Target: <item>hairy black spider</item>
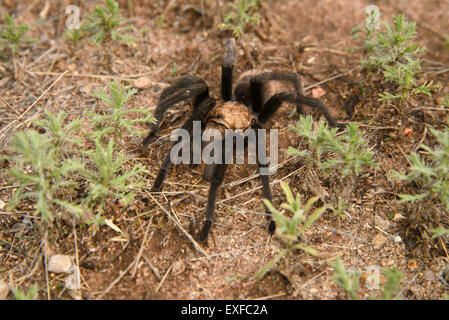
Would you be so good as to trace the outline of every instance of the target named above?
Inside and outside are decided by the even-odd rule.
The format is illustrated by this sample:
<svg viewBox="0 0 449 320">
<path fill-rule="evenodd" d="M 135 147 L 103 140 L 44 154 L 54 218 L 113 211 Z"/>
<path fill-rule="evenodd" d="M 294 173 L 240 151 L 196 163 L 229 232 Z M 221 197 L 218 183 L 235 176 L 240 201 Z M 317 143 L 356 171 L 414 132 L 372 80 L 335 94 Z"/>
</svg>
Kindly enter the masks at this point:
<svg viewBox="0 0 449 320">
<path fill-rule="evenodd" d="M 213 127 L 218 129 L 223 133 L 225 128 L 230 130 L 260 129 L 270 119 L 283 102 L 287 102 L 295 104 L 298 113 L 303 114 L 303 104 L 319 109 L 324 115 L 331 126 L 338 126 L 326 108 L 319 100 L 304 96 L 302 83 L 297 73 L 283 70 L 250 70 L 245 72 L 238 77 L 233 94 L 232 90 L 233 72 L 236 52 L 235 47 L 235 40 L 226 40 L 226 52 L 222 67 L 221 97 L 223 101 L 217 104 L 215 99 L 209 96 L 209 89 L 205 81 L 196 76 L 185 76 L 180 78 L 172 85 L 162 91 L 155 113 L 156 123 L 143 142 L 143 147 L 149 144 L 155 139 L 163 115 L 171 106 L 186 99 L 193 98 L 193 112 L 182 127 L 192 133 L 193 121 L 201 121 L 203 130 Z M 224 179 L 226 168 L 223 151 L 221 164 L 206 165 L 205 177 L 211 182 L 206 210 L 206 220 L 201 230 L 198 234 L 198 240 L 202 242 L 206 241 L 213 221 L 217 192 Z M 172 164 L 169 152 L 162 165 L 153 186 L 152 191 L 160 191 L 166 174 Z M 263 197 L 271 201 L 271 192 L 267 175 L 260 175 L 262 185 Z M 266 207 L 266 216 L 269 223 L 268 229 L 271 235 L 275 229 L 275 224 L 268 209 Z M 256 150 L 266 145 L 256 138 Z M 257 159 L 259 169 L 268 166 L 263 164 Z"/>
</svg>

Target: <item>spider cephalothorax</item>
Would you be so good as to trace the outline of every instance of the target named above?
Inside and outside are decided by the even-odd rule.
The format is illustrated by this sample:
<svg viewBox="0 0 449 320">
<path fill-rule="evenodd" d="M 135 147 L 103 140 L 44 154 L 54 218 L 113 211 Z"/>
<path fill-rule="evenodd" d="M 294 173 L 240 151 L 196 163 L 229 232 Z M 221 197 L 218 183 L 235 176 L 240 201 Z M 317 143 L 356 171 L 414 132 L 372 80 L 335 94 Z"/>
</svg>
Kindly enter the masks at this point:
<svg viewBox="0 0 449 320">
<path fill-rule="evenodd" d="M 301 80 L 296 73 L 284 70 L 271 70 L 257 69 L 246 71 L 238 77 L 233 93 L 232 89 L 234 61 L 236 52 L 234 39 L 226 41 L 226 52 L 222 67 L 221 97 L 222 101 L 217 104 L 215 99 L 209 96 L 209 89 L 206 83 L 201 78 L 194 76 L 185 76 L 180 78 L 171 86 L 163 90 L 158 103 L 155 114 L 156 122 L 148 136 L 143 140 L 143 145 L 146 146 L 153 141 L 159 130 L 160 121 L 168 108 L 181 101 L 193 98 L 192 113 L 182 128 L 192 133 L 194 121 L 201 121 L 201 130 L 216 129 L 223 133 L 228 129 L 232 130 L 261 129 L 279 108 L 284 101 L 295 104 L 298 113 L 303 113 L 302 104 L 319 109 L 324 115 L 332 127 L 337 125 L 326 108 L 319 100 L 304 96 Z M 198 241 L 205 241 L 208 236 L 214 216 L 216 198 L 218 190 L 223 181 L 227 165 L 224 160 L 225 155 L 223 151 L 221 162 L 206 166 L 205 176 L 211 183 L 206 210 L 206 220 L 198 236 Z M 169 152 L 163 163 L 154 183 L 152 191 L 160 191 L 166 174 L 172 163 Z M 268 175 L 261 175 L 263 197 L 271 201 L 271 193 L 269 185 Z M 275 225 L 267 208 L 266 215 L 269 222 L 269 233 L 274 233 Z M 265 147 L 265 141 L 255 138 L 256 149 Z M 257 159 L 257 163 L 260 168 L 269 166 Z"/>
</svg>

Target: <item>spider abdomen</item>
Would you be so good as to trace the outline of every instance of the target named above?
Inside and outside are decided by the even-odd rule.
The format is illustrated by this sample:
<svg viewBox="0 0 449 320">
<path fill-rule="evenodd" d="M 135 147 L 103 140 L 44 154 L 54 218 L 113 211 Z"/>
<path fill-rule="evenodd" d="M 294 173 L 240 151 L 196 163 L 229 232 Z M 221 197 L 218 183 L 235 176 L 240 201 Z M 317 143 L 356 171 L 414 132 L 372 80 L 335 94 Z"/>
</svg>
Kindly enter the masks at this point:
<svg viewBox="0 0 449 320">
<path fill-rule="evenodd" d="M 233 102 L 225 102 L 214 107 L 207 115 L 205 121 L 206 121 L 206 125 L 205 129 L 213 128 L 219 130 L 223 134 L 226 129 L 235 130 L 239 129 L 244 130 L 250 128 L 253 120 L 253 116 L 250 110 L 241 103 Z"/>
</svg>

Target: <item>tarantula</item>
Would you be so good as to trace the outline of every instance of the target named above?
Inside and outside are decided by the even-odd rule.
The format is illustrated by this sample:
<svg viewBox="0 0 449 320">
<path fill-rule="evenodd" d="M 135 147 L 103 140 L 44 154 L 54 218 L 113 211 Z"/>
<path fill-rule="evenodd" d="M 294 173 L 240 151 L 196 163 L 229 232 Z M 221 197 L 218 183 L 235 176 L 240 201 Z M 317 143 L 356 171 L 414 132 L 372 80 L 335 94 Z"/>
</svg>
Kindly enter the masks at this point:
<svg viewBox="0 0 449 320">
<path fill-rule="evenodd" d="M 232 90 L 233 72 L 236 52 L 234 39 L 225 41 L 226 52 L 222 65 L 221 97 L 223 102 L 217 103 L 209 94 L 209 89 L 205 81 L 196 76 L 185 76 L 180 78 L 172 85 L 162 91 L 155 113 L 156 122 L 148 135 L 143 142 L 143 146 L 150 144 L 158 133 L 161 120 L 168 108 L 181 101 L 193 98 L 193 112 L 181 128 L 192 132 L 193 121 L 200 121 L 204 130 L 211 127 L 216 128 L 223 132 L 227 129 L 233 130 L 260 129 L 273 115 L 283 102 L 295 104 L 298 113 L 303 113 L 303 104 L 320 110 L 324 115 L 331 126 L 336 126 L 337 124 L 326 108 L 319 100 L 304 96 L 302 83 L 297 73 L 278 70 L 261 70 L 255 69 L 244 72 L 237 79 L 233 94 Z M 204 176 L 210 181 L 210 187 L 206 210 L 206 219 L 200 231 L 196 236 L 200 242 L 206 241 L 213 221 L 218 190 L 224 179 L 226 168 L 225 160 L 219 164 L 207 165 Z M 152 191 L 160 191 L 167 172 L 172 164 L 169 152 L 160 169 L 153 186 Z M 271 201 L 271 192 L 267 175 L 260 175 L 262 186 L 263 197 Z M 269 225 L 268 229 L 271 235 L 275 230 L 275 224 L 267 207 L 266 216 Z M 262 146 L 260 139 L 256 139 L 256 150 Z M 259 169 L 267 165 L 261 163 L 257 157 Z M 221 152 L 224 160 L 225 152 Z"/>
</svg>

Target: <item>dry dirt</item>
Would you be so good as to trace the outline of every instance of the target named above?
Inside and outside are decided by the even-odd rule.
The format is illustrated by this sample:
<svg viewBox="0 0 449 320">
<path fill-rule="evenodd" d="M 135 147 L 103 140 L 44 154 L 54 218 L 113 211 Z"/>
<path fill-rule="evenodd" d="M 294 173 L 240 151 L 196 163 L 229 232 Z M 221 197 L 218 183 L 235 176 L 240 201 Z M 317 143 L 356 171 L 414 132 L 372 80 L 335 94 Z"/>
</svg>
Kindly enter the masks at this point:
<svg viewBox="0 0 449 320">
<path fill-rule="evenodd" d="M 263 212 L 261 185 L 254 166 L 233 165 L 229 168 L 222 188 L 219 193 L 215 221 L 207 244 L 202 246 L 209 258 L 195 250 L 180 228 L 167 218 L 166 212 L 177 217 L 184 230 L 188 230 L 192 216 L 200 221 L 205 210 L 208 183 L 202 179 L 202 167 L 176 166 L 169 172 L 162 193 L 154 193 L 147 203 L 145 193 L 130 207 L 111 206 L 106 216 L 129 236 L 125 241 L 116 241 L 119 234 L 105 225 L 94 235 L 84 226 L 76 227 L 76 239 L 71 225 L 59 224 L 57 233 L 48 236 L 47 247 L 54 252 L 79 258 L 82 283 L 81 294 L 65 289 L 65 274 L 47 274 L 42 264 L 44 243 L 36 227 L 19 234 L 17 227 L 24 217 L 32 212 L 32 204 L 25 204 L 15 212 L 0 210 L 0 279 L 25 290 L 33 283 L 38 283 L 40 299 L 73 299 L 345 299 L 349 298 L 331 279 L 333 271 L 328 263 L 340 255 L 346 267 L 363 271 L 359 294 L 362 299 L 379 295 L 379 291 L 369 289 L 365 283 L 372 270 L 396 265 L 405 275 L 398 297 L 405 299 L 440 299 L 448 294 L 448 286 L 438 278 L 448 262 L 445 244 L 412 237 L 417 231 L 411 227 L 411 214 L 407 207 L 397 204 L 397 194 L 414 189 L 387 177 L 390 169 L 405 170 L 409 165 L 404 155 L 416 150 L 420 142 L 430 145 L 434 143 L 424 126 L 442 128 L 447 114 L 440 100 L 447 94 L 449 53 L 445 50 L 444 36 L 449 28 L 449 1 L 375 1 L 382 13 L 382 21 L 391 22 L 393 15 L 404 11 L 408 20 L 417 21 L 420 44 L 426 46 L 422 78 L 440 84 L 431 98 L 419 98 L 410 103 L 417 111 L 401 115 L 390 105 L 376 101 L 379 85 L 358 68 L 362 53 L 346 51 L 356 45 L 350 34 L 351 27 L 364 23 L 364 8 L 373 1 L 334 0 L 262 1 L 260 25 L 252 29 L 239 42 L 236 75 L 252 67 L 282 65 L 302 74 L 305 88 L 320 83 L 326 94 L 320 98 L 339 122 L 359 121 L 380 164 L 379 169 L 358 180 L 346 217 L 338 220 L 331 212 L 324 213 L 306 232 L 303 240 L 319 252 L 317 257 L 298 252 L 279 264 L 259 282 L 253 275 L 284 247 L 278 237 L 269 237 Z M 96 89 L 105 87 L 114 78 L 131 87 L 135 78 L 145 75 L 154 82 L 150 87 L 139 91 L 130 103 L 154 110 L 160 93 L 175 70 L 178 75 L 195 74 L 204 78 L 210 86 L 212 95 L 219 97 L 219 81 L 224 42 L 230 34 L 218 29 L 225 1 L 133 1 L 133 8 L 129 8 L 126 1 L 120 1 L 123 14 L 134 27 L 133 35 L 138 41 L 132 48 L 118 42 L 104 44 L 105 51 L 84 40 L 75 49 L 61 34 L 61 12 L 68 1 L 26 1 L 4 0 L 0 6 L 0 16 L 9 11 L 31 26 L 30 34 L 36 41 L 23 47 L 16 58 L 16 75 L 11 75 L 11 62 L 0 62 L 0 96 L 21 115 L 64 71 L 69 70 L 27 113 L 24 119 L 41 115 L 43 110 L 64 110 L 75 118 L 87 108 L 100 107 L 92 94 Z M 287 118 L 292 106 L 284 106 L 266 126 L 279 129 L 279 170 L 270 179 L 274 205 L 279 206 L 285 199 L 279 182 L 288 182 L 294 192 L 308 198 L 312 194 L 304 187 L 305 171 L 301 162 L 286 155 L 288 146 L 298 146 L 301 140 L 287 129 L 296 123 L 297 118 Z M 168 114 L 162 126 L 161 139 L 144 150 L 139 146 L 143 136 L 125 136 L 121 147 L 126 154 L 129 164 L 139 163 L 147 167 L 146 182 L 149 190 L 169 147 L 168 133 L 180 125 L 189 112 L 186 104 L 181 104 Z M 350 118 L 345 110 L 345 104 L 357 88 L 356 81 L 363 81 L 367 90 Z M 7 175 L 8 163 L 0 163 L 0 200 L 7 203 L 13 191 Z M 0 130 L 11 124 L 17 116 L 1 102 Z M 7 131 L 1 142 L 5 153 L 12 134 L 31 123 L 25 122 Z M 96 1 L 81 1 L 81 15 L 91 11 Z M 104 51 L 112 57 L 110 66 L 104 66 Z M 313 118 L 318 121 L 322 116 L 316 111 Z M 405 128 L 412 128 L 411 135 L 403 133 Z"/>
</svg>

